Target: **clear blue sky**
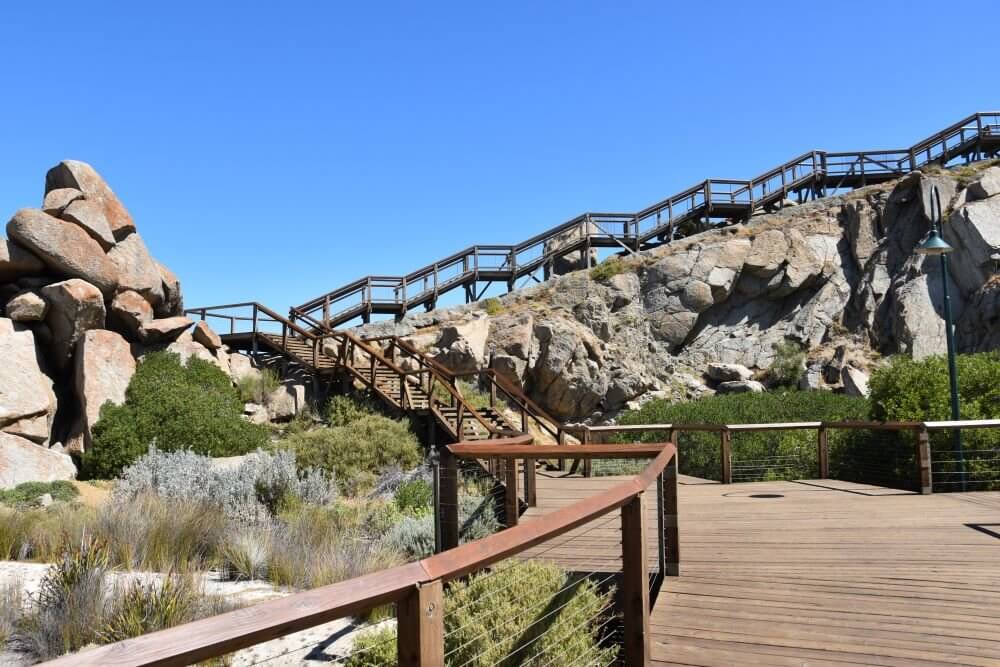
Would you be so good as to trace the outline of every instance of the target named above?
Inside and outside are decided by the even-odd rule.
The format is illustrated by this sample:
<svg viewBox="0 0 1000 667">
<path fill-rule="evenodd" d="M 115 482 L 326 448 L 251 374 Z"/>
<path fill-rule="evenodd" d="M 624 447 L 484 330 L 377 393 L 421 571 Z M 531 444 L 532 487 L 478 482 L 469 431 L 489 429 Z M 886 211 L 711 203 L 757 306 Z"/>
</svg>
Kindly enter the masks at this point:
<svg viewBox="0 0 1000 667">
<path fill-rule="evenodd" d="M 967 6 L 937 2 L 843 2 L 560 3 L 178 2 L 10 3 L 4 7 L 0 62 L 5 99 L 0 110 L 0 202 L 8 216 L 22 206 L 39 206 L 46 169 L 64 157 L 92 162 L 128 206 L 154 254 L 181 276 L 188 306 L 257 299 L 280 310 L 367 273 L 401 274 L 473 243 L 513 243 L 586 210 L 635 210 L 708 176 L 745 178 L 810 148 L 840 150 L 904 146 L 975 110 L 1000 107 L 1000 47 Z"/>
</svg>

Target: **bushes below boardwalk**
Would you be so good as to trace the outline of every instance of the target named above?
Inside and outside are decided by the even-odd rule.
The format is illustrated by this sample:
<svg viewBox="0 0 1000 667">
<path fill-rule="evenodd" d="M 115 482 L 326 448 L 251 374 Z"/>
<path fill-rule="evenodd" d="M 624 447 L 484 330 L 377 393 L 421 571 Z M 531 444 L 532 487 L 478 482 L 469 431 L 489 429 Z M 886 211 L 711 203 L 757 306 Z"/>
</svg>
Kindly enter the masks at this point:
<svg viewBox="0 0 1000 667">
<path fill-rule="evenodd" d="M 614 663 L 617 653 L 615 646 L 602 646 L 602 639 L 609 633 L 613 591 L 603 592 L 588 578 L 570 574 L 551 564 L 537 561 L 506 561 L 491 570 L 472 575 L 466 580 L 450 584 L 445 593 L 445 611 L 444 615 L 445 653 L 450 664 L 483 667 L 500 664 L 537 665 L 604 665 Z M 395 627 L 389 627 L 366 632 L 356 640 L 351 657 L 344 663 L 349 667 L 387 667 L 397 664 Z"/>
</svg>

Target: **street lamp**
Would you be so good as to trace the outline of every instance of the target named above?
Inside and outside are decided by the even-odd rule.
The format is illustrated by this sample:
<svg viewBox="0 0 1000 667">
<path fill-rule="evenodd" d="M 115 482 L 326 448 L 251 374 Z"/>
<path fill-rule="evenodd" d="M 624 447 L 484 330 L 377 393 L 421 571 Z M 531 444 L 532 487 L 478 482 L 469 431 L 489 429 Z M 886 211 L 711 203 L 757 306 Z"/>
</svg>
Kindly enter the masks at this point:
<svg viewBox="0 0 1000 667">
<path fill-rule="evenodd" d="M 951 409 L 952 420 L 956 421 L 960 420 L 957 368 L 951 304 L 948 288 L 948 255 L 953 249 L 943 238 L 940 232 L 941 216 L 941 205 L 939 192 L 937 186 L 933 186 L 931 191 L 930 212 L 931 227 L 927 236 L 917 247 L 915 252 L 923 255 L 940 257 L 943 304 L 946 332 L 947 353 L 950 387 Z M 966 474 L 961 429 L 955 428 L 953 432 L 953 444 L 959 467 L 962 492 L 966 491 Z"/>
</svg>

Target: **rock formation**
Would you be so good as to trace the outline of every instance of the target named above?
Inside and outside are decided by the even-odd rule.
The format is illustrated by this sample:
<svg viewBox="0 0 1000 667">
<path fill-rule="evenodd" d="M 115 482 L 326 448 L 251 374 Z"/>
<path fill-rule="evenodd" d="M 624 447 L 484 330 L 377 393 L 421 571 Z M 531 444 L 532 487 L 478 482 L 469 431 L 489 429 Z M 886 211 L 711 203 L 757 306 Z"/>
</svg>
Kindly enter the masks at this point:
<svg viewBox="0 0 1000 667">
<path fill-rule="evenodd" d="M 793 342 L 807 354 L 800 387 L 826 387 L 858 394 L 867 392 L 867 372 L 879 356 L 900 353 L 921 357 L 945 352 L 939 260 L 914 254 L 914 248 L 929 230 L 929 194 L 936 185 L 946 206 L 945 238 L 955 247 L 948 275 L 961 351 L 1000 349 L 1000 167 L 981 164 L 962 169 L 962 179 L 948 170 L 930 168 L 887 183 L 754 217 L 747 223 L 721 227 L 621 260 L 621 273 L 595 281 L 587 270 L 575 271 L 499 298 L 503 311 L 490 316 L 479 303 L 410 316 L 399 323 L 378 323 L 362 327 L 363 334 L 398 333 L 456 371 L 491 368 L 523 387 L 538 402 L 561 420 L 600 419 L 650 395 L 685 398 L 715 391 L 763 391 L 779 344 Z"/>
</svg>

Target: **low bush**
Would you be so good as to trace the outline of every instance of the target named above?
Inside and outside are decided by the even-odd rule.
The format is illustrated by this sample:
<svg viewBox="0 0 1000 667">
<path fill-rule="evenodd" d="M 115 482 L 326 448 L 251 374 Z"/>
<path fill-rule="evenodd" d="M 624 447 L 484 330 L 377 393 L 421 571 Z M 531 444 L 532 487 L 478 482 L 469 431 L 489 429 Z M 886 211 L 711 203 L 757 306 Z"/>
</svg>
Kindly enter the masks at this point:
<svg viewBox="0 0 1000 667">
<path fill-rule="evenodd" d="M 394 501 L 397 507 L 401 512 L 416 515 L 421 515 L 432 511 L 433 491 L 432 485 L 424 479 L 416 478 L 402 483 L 396 490 L 394 497 Z"/>
<path fill-rule="evenodd" d="M 435 546 L 435 534 L 434 517 L 432 513 L 416 516 L 407 516 L 392 525 L 387 534 L 387 542 L 409 559 L 421 559 L 433 554 Z M 463 495 L 459 496 L 459 532 L 460 544 L 487 537 L 502 528 L 497 518 L 496 506 L 489 497 Z"/>
<path fill-rule="evenodd" d="M 380 411 L 375 407 L 369 399 L 354 395 L 337 395 L 330 398 L 325 407 L 325 418 L 329 425 L 335 427 L 348 425 L 365 417 L 379 415 Z"/>
<path fill-rule="evenodd" d="M 613 592 L 601 593 L 590 579 L 564 572 L 554 565 L 536 561 L 508 561 L 491 570 L 482 572 L 450 585 L 445 594 L 445 651 L 450 663 L 478 667 L 499 664 L 555 665 L 612 664 L 616 658 L 617 648 L 601 646 L 600 628 L 611 612 Z M 395 628 L 380 628 L 360 635 L 354 645 L 354 651 L 345 664 L 349 667 L 381 667 L 396 664 Z"/>
<path fill-rule="evenodd" d="M 620 274 L 624 273 L 629 269 L 626 265 L 617 255 L 613 255 L 590 270 L 590 277 L 596 281 L 603 281 Z"/>
<path fill-rule="evenodd" d="M 251 402 L 259 404 L 263 403 L 267 397 L 281 387 L 281 382 L 279 376 L 272 368 L 262 368 L 259 373 L 250 373 L 240 377 L 236 384 L 238 394 L 242 403 Z"/>
<path fill-rule="evenodd" d="M 484 309 L 488 315 L 493 316 L 501 314 L 505 309 L 503 304 L 499 298 L 491 297 L 484 300 L 482 303 Z"/>
<path fill-rule="evenodd" d="M 770 384 L 774 386 L 795 388 L 802 375 L 805 365 L 806 354 L 801 345 L 793 341 L 784 341 L 773 346 L 775 356 L 767 372 L 767 377 Z"/>
<path fill-rule="evenodd" d="M 395 421 L 382 416 L 368 415 L 342 426 L 322 429 L 291 435 L 280 442 L 277 447 L 294 452 L 300 469 L 315 468 L 332 473 L 345 493 L 354 494 L 365 492 L 373 487 L 380 472 L 393 465 L 411 469 L 422 461 L 422 452 L 418 441 L 406 421 Z"/>
<path fill-rule="evenodd" d="M 163 451 L 189 450 L 212 456 L 228 456 L 244 454 L 264 446 L 268 438 L 266 428 L 248 422 L 242 418 L 243 404 L 229 377 L 210 362 L 193 357 L 183 366 L 175 353 L 155 352 L 147 355 L 140 364 L 128 387 L 124 405 L 105 404 L 94 427 L 93 446 L 83 455 L 83 473 L 92 478 L 112 478 L 154 446 Z"/>
<path fill-rule="evenodd" d="M 625 413 L 620 420 L 622 424 L 653 424 L 660 423 L 693 424 L 771 423 L 778 422 L 863 420 L 868 418 L 868 403 L 866 399 L 821 391 L 789 391 L 777 392 L 716 395 L 684 403 L 671 403 L 661 400 L 650 401 L 639 410 Z M 810 430 L 794 431 L 782 431 L 737 433 L 732 435 L 732 455 L 734 463 L 734 481 L 811 477 L 816 475 L 816 433 Z M 720 438 L 718 433 L 681 431 L 678 445 L 683 454 L 678 458 L 682 474 L 717 480 L 721 477 Z M 638 435 L 642 442 L 662 441 L 667 435 L 661 431 L 648 431 Z"/>
<path fill-rule="evenodd" d="M 40 497 L 48 493 L 55 501 L 71 501 L 79 496 L 79 491 L 70 481 L 58 480 L 51 482 L 26 482 L 18 485 L 12 489 L 0 490 L 0 504 L 15 505 L 37 505 Z"/>
</svg>

